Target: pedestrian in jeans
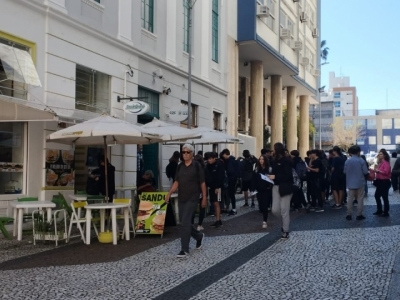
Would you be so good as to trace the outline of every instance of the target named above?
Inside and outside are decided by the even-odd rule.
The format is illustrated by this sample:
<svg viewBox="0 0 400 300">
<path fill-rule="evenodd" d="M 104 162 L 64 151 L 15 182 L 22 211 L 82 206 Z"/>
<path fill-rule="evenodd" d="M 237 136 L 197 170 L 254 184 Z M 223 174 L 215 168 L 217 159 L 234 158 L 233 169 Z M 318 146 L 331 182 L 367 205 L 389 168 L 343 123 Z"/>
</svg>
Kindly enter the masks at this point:
<svg viewBox="0 0 400 300">
<path fill-rule="evenodd" d="M 265 155 L 261 155 L 257 163 L 252 177 L 250 190 L 253 192 L 257 191 L 257 198 L 259 205 L 260 210 L 263 215 L 263 219 L 262 228 L 267 229 L 268 209 L 268 205 L 271 201 L 272 195 L 272 187 L 273 185 L 262 178 L 261 175 L 264 176 L 269 175 L 270 167 L 268 157 Z"/>
<path fill-rule="evenodd" d="M 385 149 L 381 149 L 378 155 L 378 165 L 374 168 L 376 175 L 376 180 L 374 181 L 376 185 L 375 198 L 377 205 L 377 211 L 373 214 L 385 217 L 389 217 L 389 201 L 388 196 L 391 185 L 391 180 L 390 182 L 391 175 L 390 162 L 390 158 L 388 154 Z M 382 211 L 382 206 L 381 197 L 384 203 L 384 208 Z"/>
<path fill-rule="evenodd" d="M 274 180 L 274 185 L 272 189 L 272 212 L 273 214 L 282 218 L 282 234 L 281 238 L 286 240 L 289 236 L 290 216 L 290 204 L 292 196 L 293 190 L 293 178 L 292 167 L 293 169 L 291 158 L 285 155 L 285 149 L 282 143 L 274 143 L 274 158 L 272 166 L 272 170 L 271 175 L 268 175 L 269 179 Z"/>
<path fill-rule="evenodd" d="M 225 169 L 227 174 L 228 180 L 228 196 L 231 202 L 232 208 L 230 212 L 227 214 L 230 216 L 235 215 L 237 214 L 236 209 L 236 200 L 235 196 L 236 190 L 236 185 L 238 177 L 239 169 L 239 163 L 235 158 L 234 156 L 230 155 L 230 151 L 227 149 L 222 150 L 222 155 L 225 161 Z"/>
<path fill-rule="evenodd" d="M 224 165 L 218 162 L 217 161 L 217 154 L 213 152 L 209 152 L 211 153 L 207 153 L 207 164 L 205 170 L 205 179 L 206 185 L 209 190 L 209 196 L 210 202 L 214 207 L 216 222 L 211 225 L 211 227 L 220 228 L 222 225 L 220 209 L 221 195 L 221 190 L 223 186 L 224 176 L 225 178 L 225 172 Z"/>
<path fill-rule="evenodd" d="M 180 230 L 181 246 L 181 250 L 176 257 L 183 258 L 187 256 L 189 252 L 189 248 L 190 236 L 196 240 L 196 249 L 200 249 L 205 235 L 197 230 L 191 222 L 192 217 L 198 205 L 200 192 L 202 195 L 201 207 L 205 208 L 207 204 L 205 179 L 204 178 L 204 171 L 200 165 L 195 161 L 193 159 L 193 154 L 194 148 L 189 144 L 185 144 L 182 148 L 183 162 L 178 167 L 176 173 L 175 180 L 164 201 L 168 204 L 171 194 L 178 190 L 179 215 L 181 226 Z"/>
<path fill-rule="evenodd" d="M 323 179 L 325 174 L 325 170 L 323 165 L 319 157 L 320 154 L 320 150 L 314 149 L 311 150 L 309 166 L 306 167 L 310 172 L 310 181 L 309 181 L 311 192 L 311 197 L 312 201 L 310 210 L 317 212 L 324 212 L 322 193 L 321 194 L 322 183 L 321 183 Z"/>
<path fill-rule="evenodd" d="M 360 156 L 361 150 L 359 146 L 351 146 L 348 151 L 351 156 L 350 159 L 346 160 L 344 167 L 344 172 L 346 175 L 346 186 L 348 190 L 347 213 L 346 220 L 352 220 L 353 201 L 356 199 L 358 200 L 356 220 L 364 220 L 365 218 L 363 215 L 364 198 L 366 177 L 369 173 L 369 172 L 364 160 Z"/>
</svg>

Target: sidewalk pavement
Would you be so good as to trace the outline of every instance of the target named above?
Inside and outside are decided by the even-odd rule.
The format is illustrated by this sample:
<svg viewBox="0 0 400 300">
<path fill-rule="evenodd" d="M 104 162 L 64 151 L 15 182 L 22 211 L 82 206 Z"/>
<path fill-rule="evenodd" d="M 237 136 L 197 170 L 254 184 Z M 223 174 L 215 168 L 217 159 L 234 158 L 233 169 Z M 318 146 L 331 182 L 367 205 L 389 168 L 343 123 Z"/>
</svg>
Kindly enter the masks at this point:
<svg viewBox="0 0 400 300">
<path fill-rule="evenodd" d="M 1 299 L 120 299 L 124 298 L 141 299 L 291 299 L 400 299 L 398 284 L 400 269 L 400 194 L 392 194 L 390 198 L 391 205 L 390 218 L 384 218 L 371 215 L 375 210 L 375 201 L 371 195 L 367 198 L 364 213 L 366 220 L 345 221 L 346 209 L 332 210 L 327 205 L 324 213 L 291 212 L 291 232 L 288 240 L 280 240 L 280 221 L 271 214 L 267 230 L 261 228 L 262 217 L 259 211 L 241 207 L 237 216 L 224 217 L 223 226 L 220 230 L 208 227 L 215 219 L 209 216 L 204 224 L 206 236 L 202 250 L 194 250 L 195 244 L 191 244 L 192 251 L 187 259 L 177 259 L 176 255 L 180 249 L 178 228 L 168 228 L 163 239 L 152 236 L 139 236 L 130 241 L 123 241 L 116 246 L 95 242 L 89 246 L 79 242 L 56 248 L 31 246 L 35 252 L 26 251 L 20 255 L 2 258 L 0 263 Z M 0 239 L 0 253 L 7 251 L 12 252 L 13 244 L 8 244 L 9 249 L 4 249 L 5 242 Z"/>
</svg>

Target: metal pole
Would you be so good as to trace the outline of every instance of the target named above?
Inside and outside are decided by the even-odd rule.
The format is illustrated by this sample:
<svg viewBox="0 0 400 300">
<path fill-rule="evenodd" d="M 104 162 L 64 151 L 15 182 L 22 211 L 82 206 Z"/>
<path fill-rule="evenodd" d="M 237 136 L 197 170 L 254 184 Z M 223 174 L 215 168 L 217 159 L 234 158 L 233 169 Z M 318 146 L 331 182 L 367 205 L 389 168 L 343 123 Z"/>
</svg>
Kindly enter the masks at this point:
<svg viewBox="0 0 400 300">
<path fill-rule="evenodd" d="M 321 62 L 321 0 L 317 0 L 317 19 L 318 35 L 317 50 L 318 60 L 318 64 L 322 69 Z M 322 133 L 321 114 L 321 97 L 320 93 L 321 81 L 321 76 L 319 76 L 318 79 L 318 92 L 319 112 L 319 149 L 322 150 Z"/>
<path fill-rule="evenodd" d="M 191 127 L 192 116 L 191 111 L 191 93 L 192 73 L 192 47 L 191 43 L 192 35 L 192 16 L 193 4 L 192 0 L 187 0 L 187 3 L 189 7 L 189 11 L 188 24 L 189 28 L 188 37 L 188 53 L 189 57 L 188 68 L 188 119 L 187 128 L 190 129 Z"/>
</svg>

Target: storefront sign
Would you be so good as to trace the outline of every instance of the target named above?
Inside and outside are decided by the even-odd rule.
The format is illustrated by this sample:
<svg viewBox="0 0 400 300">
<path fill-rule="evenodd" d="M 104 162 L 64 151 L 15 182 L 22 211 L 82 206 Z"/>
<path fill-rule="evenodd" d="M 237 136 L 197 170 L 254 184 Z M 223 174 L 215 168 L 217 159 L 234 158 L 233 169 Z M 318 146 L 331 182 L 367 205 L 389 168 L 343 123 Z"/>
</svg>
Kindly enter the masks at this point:
<svg viewBox="0 0 400 300">
<path fill-rule="evenodd" d="M 140 101 L 134 100 L 136 101 L 132 101 L 125 104 L 123 108 L 124 111 L 131 114 L 140 115 L 144 114 L 149 111 L 150 107 L 147 103 Z"/>
<path fill-rule="evenodd" d="M 167 112 L 169 116 L 172 121 L 180 122 L 185 121 L 188 117 L 188 106 L 186 105 L 177 105 L 168 110 L 168 112 Z"/>
<path fill-rule="evenodd" d="M 46 180 L 46 184 L 45 189 L 52 189 L 73 190 L 74 186 L 74 151 L 68 150 L 59 150 L 47 149 L 45 158 L 46 162 L 46 172 L 45 176 Z"/>
<path fill-rule="evenodd" d="M 163 234 L 166 214 L 167 205 L 165 202 L 165 198 L 168 193 L 166 192 L 145 192 L 140 195 L 140 202 L 138 210 L 138 214 L 135 229 L 136 234 Z"/>
</svg>

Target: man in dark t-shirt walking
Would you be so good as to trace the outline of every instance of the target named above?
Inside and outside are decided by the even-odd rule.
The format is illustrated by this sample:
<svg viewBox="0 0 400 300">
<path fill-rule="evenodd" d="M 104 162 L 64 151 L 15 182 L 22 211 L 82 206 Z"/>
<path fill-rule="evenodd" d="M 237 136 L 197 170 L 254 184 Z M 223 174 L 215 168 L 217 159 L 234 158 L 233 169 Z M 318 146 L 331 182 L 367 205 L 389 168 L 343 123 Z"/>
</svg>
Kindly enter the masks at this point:
<svg viewBox="0 0 400 300">
<path fill-rule="evenodd" d="M 190 237 L 192 237 L 197 241 L 196 245 L 196 249 L 200 249 L 204 238 L 204 234 L 197 231 L 191 221 L 193 215 L 197 207 L 200 193 L 202 194 L 202 200 L 201 205 L 204 209 L 207 205 L 207 197 L 204 173 L 203 169 L 199 164 L 199 163 L 193 160 L 194 147 L 189 144 L 185 144 L 182 148 L 183 162 L 178 166 L 175 177 L 175 180 L 165 200 L 168 204 L 171 194 L 173 193 L 178 189 L 179 216 L 181 225 L 180 233 L 181 241 L 181 250 L 176 257 L 181 258 L 188 257 Z"/>
<path fill-rule="evenodd" d="M 312 202 L 311 206 L 313 207 L 309 210 L 315 210 L 315 212 L 324 212 L 323 201 L 321 191 L 321 184 L 325 171 L 324 167 L 319 157 L 320 150 L 315 149 L 310 151 L 310 160 L 309 165 L 307 168 L 310 172 L 311 196 Z"/>
</svg>

